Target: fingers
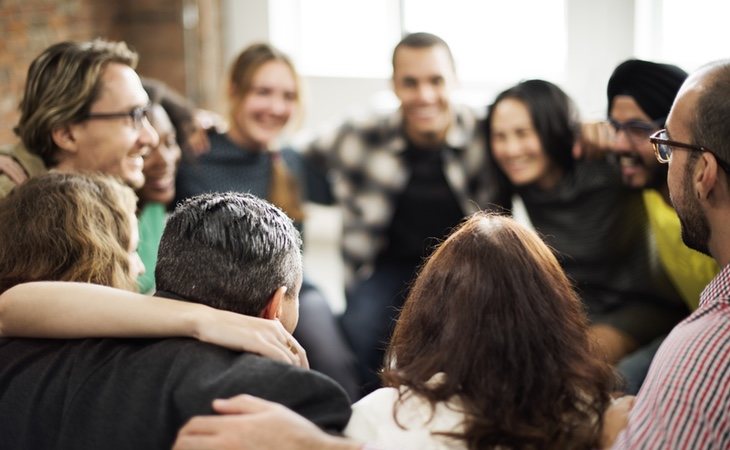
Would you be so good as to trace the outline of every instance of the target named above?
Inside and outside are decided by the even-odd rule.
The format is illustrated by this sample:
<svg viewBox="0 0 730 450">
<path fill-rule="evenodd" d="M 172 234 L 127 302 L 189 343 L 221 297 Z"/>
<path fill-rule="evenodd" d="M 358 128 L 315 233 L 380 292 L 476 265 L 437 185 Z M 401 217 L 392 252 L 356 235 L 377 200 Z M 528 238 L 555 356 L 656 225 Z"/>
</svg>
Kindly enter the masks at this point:
<svg viewBox="0 0 730 450">
<path fill-rule="evenodd" d="M 197 128 L 188 136 L 187 143 L 189 148 L 192 154 L 197 157 L 208 152 L 210 149 L 210 143 L 207 134 L 206 130 L 203 128 Z"/>
<path fill-rule="evenodd" d="M 220 414 L 247 414 L 265 412 L 277 408 L 279 404 L 246 394 L 242 394 L 228 399 L 217 399 L 213 401 L 213 409 Z M 208 429 L 211 425 L 204 421 L 196 427 L 203 429 Z M 205 419 L 205 417 L 201 417 L 198 419 Z"/>
<path fill-rule="evenodd" d="M 26 181 L 28 177 L 23 168 L 12 158 L 8 156 L 4 155 L 0 155 L 0 173 L 6 174 L 10 180 L 14 183 L 19 185 Z"/>
<path fill-rule="evenodd" d="M 294 347 L 296 351 L 297 362 L 295 364 L 303 368 L 309 369 L 308 358 L 307 360 L 306 352 L 302 346 L 292 337 L 291 342 Z"/>
</svg>

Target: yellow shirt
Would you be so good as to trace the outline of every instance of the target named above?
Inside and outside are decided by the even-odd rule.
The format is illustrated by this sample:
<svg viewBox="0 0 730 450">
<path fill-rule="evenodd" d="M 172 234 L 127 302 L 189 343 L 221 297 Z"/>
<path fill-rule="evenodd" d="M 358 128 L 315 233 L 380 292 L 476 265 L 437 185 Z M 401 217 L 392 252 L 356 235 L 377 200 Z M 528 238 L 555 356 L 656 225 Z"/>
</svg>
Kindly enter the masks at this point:
<svg viewBox="0 0 730 450">
<path fill-rule="evenodd" d="M 700 293 L 719 271 L 719 267 L 713 259 L 686 246 L 681 239 L 681 227 L 679 219 L 674 209 L 664 201 L 660 193 L 652 189 L 644 189 L 643 194 L 644 201 L 648 213 L 651 229 L 655 239 L 659 256 L 661 263 L 675 287 L 691 310 L 695 310 L 698 305 Z"/>
</svg>

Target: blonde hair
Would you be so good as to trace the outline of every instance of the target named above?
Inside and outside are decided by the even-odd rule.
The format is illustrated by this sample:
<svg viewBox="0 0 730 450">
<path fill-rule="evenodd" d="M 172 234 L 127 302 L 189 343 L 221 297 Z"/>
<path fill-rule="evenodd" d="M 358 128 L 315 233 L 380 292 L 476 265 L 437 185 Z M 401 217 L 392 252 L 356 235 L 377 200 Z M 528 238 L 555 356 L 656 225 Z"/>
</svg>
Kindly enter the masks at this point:
<svg viewBox="0 0 730 450">
<path fill-rule="evenodd" d="M 132 190 L 115 179 L 105 175 L 49 173 L 35 178 L 16 188 L 5 198 L 0 201 L 0 261 L 0 293 L 19 283 L 44 280 L 88 282 L 136 291 L 136 281 L 130 274 L 129 254 L 132 226 L 131 218 L 136 208 L 136 196 Z"/>
<path fill-rule="evenodd" d="M 129 49 L 124 42 L 111 42 L 98 39 L 87 42 L 62 42 L 50 46 L 33 61 L 28 70 L 24 94 L 20 104 L 21 117 L 14 130 L 28 150 L 40 156 L 47 166 L 51 167 L 57 164 L 56 156 L 60 149 L 52 139 L 52 131 L 57 128 L 82 121 L 88 114 L 92 105 L 98 98 L 101 92 L 101 77 L 104 69 L 109 62 L 116 62 L 136 68 L 137 54 Z"/>
<path fill-rule="evenodd" d="M 229 75 L 229 81 L 230 107 L 229 111 L 231 122 L 235 121 L 235 110 L 252 88 L 253 79 L 257 71 L 265 64 L 271 61 L 283 62 L 290 70 L 295 81 L 296 91 L 296 102 L 295 127 L 302 118 L 302 87 L 301 80 L 292 62 L 288 56 L 267 43 L 259 43 L 251 45 L 242 51 L 232 65 Z M 280 152 L 272 151 L 271 179 L 267 199 L 272 203 L 286 212 L 288 216 L 298 223 L 304 220 L 304 211 L 302 206 L 301 191 L 299 184 L 287 166 Z"/>
</svg>

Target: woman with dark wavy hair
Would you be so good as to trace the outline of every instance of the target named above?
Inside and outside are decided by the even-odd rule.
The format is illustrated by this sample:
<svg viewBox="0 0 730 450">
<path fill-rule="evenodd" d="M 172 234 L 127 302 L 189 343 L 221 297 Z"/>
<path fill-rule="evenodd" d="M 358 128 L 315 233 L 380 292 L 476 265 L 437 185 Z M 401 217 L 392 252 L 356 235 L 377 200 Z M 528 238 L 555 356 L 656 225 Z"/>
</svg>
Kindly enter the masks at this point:
<svg viewBox="0 0 730 450">
<path fill-rule="evenodd" d="M 394 448 L 433 448 L 586 449 L 598 446 L 603 412 L 608 405 L 614 377 L 606 362 L 594 356 L 589 340 L 587 319 L 580 301 L 554 255 L 536 234 L 507 217 L 478 213 L 469 218 L 435 251 L 420 272 L 404 305 L 386 356 L 386 366 L 382 375 L 386 387 L 375 392 L 354 405 L 352 419 L 345 433 L 357 439 Z"/>
<path fill-rule="evenodd" d="M 519 222 L 533 227 L 556 252 L 560 264 L 574 283 L 591 321 L 590 332 L 602 354 L 615 364 L 667 332 L 688 313 L 685 305 L 656 255 L 641 191 L 623 186 L 618 166 L 604 159 L 574 160 L 573 154 L 578 145 L 579 131 L 578 115 L 571 99 L 555 84 L 542 80 L 525 80 L 500 93 L 488 110 L 486 134 L 488 149 L 496 164 L 501 179 L 512 191 L 512 214 Z M 641 385 L 641 380 L 626 372 L 631 385 Z"/>
</svg>

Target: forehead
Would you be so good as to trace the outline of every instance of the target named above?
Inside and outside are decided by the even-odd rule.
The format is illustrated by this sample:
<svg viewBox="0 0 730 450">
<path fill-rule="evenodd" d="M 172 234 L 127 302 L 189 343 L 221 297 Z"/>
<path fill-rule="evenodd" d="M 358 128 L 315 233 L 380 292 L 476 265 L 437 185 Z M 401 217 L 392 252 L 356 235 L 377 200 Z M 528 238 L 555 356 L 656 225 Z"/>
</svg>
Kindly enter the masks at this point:
<svg viewBox="0 0 730 450">
<path fill-rule="evenodd" d="M 453 74 L 453 66 L 447 49 L 440 45 L 422 48 L 404 47 L 399 48 L 395 55 L 394 64 L 394 77 L 411 77 L 418 78 L 422 77 L 439 76 L 446 77 Z"/>
<path fill-rule="evenodd" d="M 616 95 L 611 102 L 610 116 L 614 119 L 623 122 L 631 120 L 651 121 L 651 119 L 641 108 L 634 98 L 628 95 Z"/>
<path fill-rule="evenodd" d="M 255 72 L 252 78 L 252 84 L 256 86 L 263 85 L 274 85 L 285 89 L 294 90 L 296 89 L 296 82 L 295 77 L 290 67 L 282 61 L 276 60 L 271 60 L 260 66 Z"/>
<path fill-rule="evenodd" d="M 151 108 L 150 120 L 152 124 L 156 131 L 160 134 L 170 133 L 170 132 L 174 131 L 173 126 L 168 115 L 162 106 L 158 104 L 154 104 Z"/>
<path fill-rule="evenodd" d="M 105 67 L 101 76 L 101 91 L 99 97 L 92 107 L 116 108 L 118 110 L 129 109 L 138 106 L 142 106 L 148 103 L 149 99 L 143 88 L 138 75 L 132 68 L 124 64 L 112 62 Z"/>
<path fill-rule="evenodd" d="M 499 101 L 495 107 L 492 116 L 492 126 L 496 127 L 514 125 L 531 125 L 532 121 L 527 105 L 519 99 L 509 97 Z"/>
</svg>

